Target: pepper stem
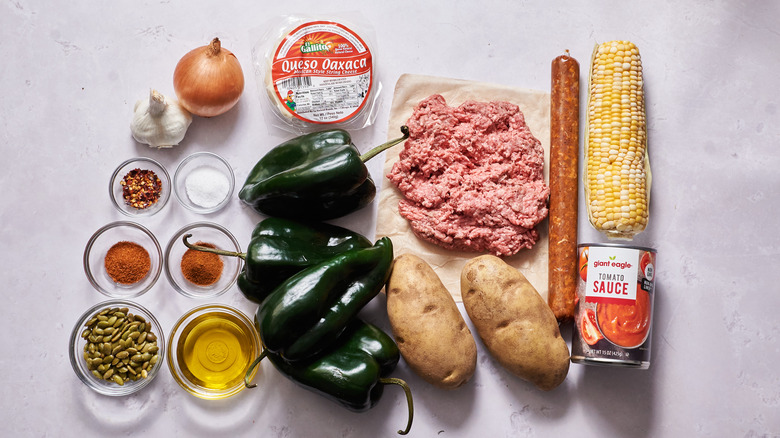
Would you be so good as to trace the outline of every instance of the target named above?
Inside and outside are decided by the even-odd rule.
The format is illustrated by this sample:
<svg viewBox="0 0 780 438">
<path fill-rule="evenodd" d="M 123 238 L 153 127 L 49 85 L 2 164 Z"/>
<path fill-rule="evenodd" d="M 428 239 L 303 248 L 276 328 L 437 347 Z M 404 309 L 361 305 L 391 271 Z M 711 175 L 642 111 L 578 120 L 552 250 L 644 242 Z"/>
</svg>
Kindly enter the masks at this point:
<svg viewBox="0 0 780 438">
<path fill-rule="evenodd" d="M 192 244 L 188 242 L 188 238 L 192 237 L 192 234 L 185 234 L 182 239 L 185 246 L 190 249 L 205 252 L 226 256 L 238 257 L 245 260 L 246 253 L 233 252 Z"/>
<path fill-rule="evenodd" d="M 248 368 L 244 378 L 245 388 L 253 388 L 257 386 L 256 384 L 251 384 L 249 383 L 251 375 L 254 370 L 259 364 L 267 355 L 267 350 L 264 348 L 260 355 L 252 362 Z"/>
<path fill-rule="evenodd" d="M 360 156 L 361 161 L 365 163 L 367 161 L 384 151 L 406 140 L 409 136 L 409 130 L 408 126 L 404 125 L 400 128 L 403 135 L 402 137 L 389 141 L 370 150 L 364 154 Z"/>
<path fill-rule="evenodd" d="M 408 422 L 405 430 L 399 430 L 397 434 L 404 435 L 408 434 L 411 428 L 413 420 L 414 412 L 413 401 L 411 391 L 408 385 L 404 380 L 396 378 L 380 378 L 379 382 L 383 384 L 394 384 L 398 385 L 402 387 L 406 395 L 408 407 Z"/>
</svg>

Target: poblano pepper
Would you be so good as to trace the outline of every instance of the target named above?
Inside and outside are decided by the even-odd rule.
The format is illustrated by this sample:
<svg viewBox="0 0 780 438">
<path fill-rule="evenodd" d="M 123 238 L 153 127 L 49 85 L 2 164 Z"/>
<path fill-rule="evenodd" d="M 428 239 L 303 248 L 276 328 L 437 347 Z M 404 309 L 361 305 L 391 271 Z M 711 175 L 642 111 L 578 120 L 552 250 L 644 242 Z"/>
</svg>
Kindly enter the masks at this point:
<svg viewBox="0 0 780 438">
<path fill-rule="evenodd" d="M 244 380 L 247 387 L 255 387 L 249 384 L 248 379 L 253 370 L 262 359 L 267 357 L 279 372 L 297 384 L 340 404 L 348 409 L 357 412 L 363 412 L 375 406 L 383 394 L 384 385 L 397 384 L 405 390 L 409 412 L 406 430 L 399 430 L 398 434 L 406 434 L 410 430 L 414 412 L 411 392 L 406 382 L 400 379 L 386 377 L 394 370 L 400 358 L 399 349 L 391 337 L 375 326 L 355 318 L 332 348 L 310 360 L 290 364 L 280 356 L 265 349 L 250 367 Z"/>
<path fill-rule="evenodd" d="M 364 163 L 369 159 L 385 150 L 405 140 L 410 134 L 407 126 L 401 128 L 403 136 L 379 146 L 361 156 L 357 148 L 352 142 L 349 132 L 338 129 L 315 132 L 297 137 L 278 145 L 261 158 L 250 172 L 239 194 L 240 199 L 260 213 L 272 216 L 291 218 L 306 218 L 310 220 L 326 220 L 340 217 L 357 210 L 371 203 L 376 194 L 376 187 Z"/>
<path fill-rule="evenodd" d="M 358 312 L 381 291 L 387 281 L 393 261 L 393 248 L 389 238 L 383 237 L 371 247 L 347 251 L 306 269 L 291 277 L 279 286 L 259 305 L 255 317 L 255 323 L 265 348 L 290 362 L 309 358 L 326 349 L 335 342 Z"/>
<path fill-rule="evenodd" d="M 245 260 L 244 267 L 237 278 L 237 284 L 244 297 L 259 304 L 279 285 L 293 275 L 308 267 L 322 262 L 338 254 L 352 249 L 372 247 L 372 242 L 360 234 L 338 226 L 320 222 L 305 223 L 287 219 L 271 217 L 262 221 L 255 226 L 246 253 L 224 251 L 191 244 L 187 240 L 188 236 L 182 237 L 187 248 L 229 256 L 239 257 Z"/>
</svg>

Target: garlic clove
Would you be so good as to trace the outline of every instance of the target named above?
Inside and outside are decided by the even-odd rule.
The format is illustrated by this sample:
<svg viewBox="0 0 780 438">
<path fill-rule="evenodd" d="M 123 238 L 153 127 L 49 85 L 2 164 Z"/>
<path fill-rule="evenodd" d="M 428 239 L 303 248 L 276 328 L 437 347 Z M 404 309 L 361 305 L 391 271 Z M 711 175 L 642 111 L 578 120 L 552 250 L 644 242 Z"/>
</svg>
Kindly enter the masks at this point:
<svg viewBox="0 0 780 438">
<path fill-rule="evenodd" d="M 168 99 L 162 94 L 152 89 L 148 100 L 139 100 L 134 106 L 134 113 L 130 128 L 135 141 L 149 145 L 150 147 L 167 148 L 177 145 L 182 141 L 192 121 L 192 115 L 175 100 Z"/>
</svg>

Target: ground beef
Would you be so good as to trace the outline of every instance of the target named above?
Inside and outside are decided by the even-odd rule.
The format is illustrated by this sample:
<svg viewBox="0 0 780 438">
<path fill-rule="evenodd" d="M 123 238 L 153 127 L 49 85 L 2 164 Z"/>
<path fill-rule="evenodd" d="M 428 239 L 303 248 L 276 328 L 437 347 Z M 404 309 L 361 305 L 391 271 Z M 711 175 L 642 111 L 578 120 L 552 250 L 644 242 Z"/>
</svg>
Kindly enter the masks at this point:
<svg viewBox="0 0 780 438">
<path fill-rule="evenodd" d="M 546 217 L 549 188 L 544 181 L 543 172 L 544 156 L 540 141 L 532 135 L 518 106 L 507 102 L 466 102 L 458 107 L 449 107 L 441 95 L 432 95 L 419 103 L 407 123 L 410 129 L 410 135 L 388 177 L 404 196 L 398 206 L 401 216 L 409 221 L 411 228 L 418 237 L 448 249 L 488 253 L 505 256 L 512 255 L 524 248 L 532 248 L 539 236 L 534 227 Z"/>
</svg>

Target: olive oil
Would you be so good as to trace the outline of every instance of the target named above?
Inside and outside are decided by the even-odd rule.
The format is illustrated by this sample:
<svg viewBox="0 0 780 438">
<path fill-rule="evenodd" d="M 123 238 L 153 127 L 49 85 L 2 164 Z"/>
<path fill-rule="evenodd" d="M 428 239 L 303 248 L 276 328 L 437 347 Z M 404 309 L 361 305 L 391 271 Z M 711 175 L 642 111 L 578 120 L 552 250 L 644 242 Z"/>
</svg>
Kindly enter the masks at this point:
<svg viewBox="0 0 780 438">
<path fill-rule="evenodd" d="M 182 371 L 183 376 L 193 384 L 212 390 L 225 390 L 233 387 L 242 382 L 249 364 L 259 353 L 256 349 L 252 336 L 236 316 L 220 312 L 209 312 L 198 316 L 188 323 L 183 329 L 176 345 L 178 366 Z"/>
</svg>

